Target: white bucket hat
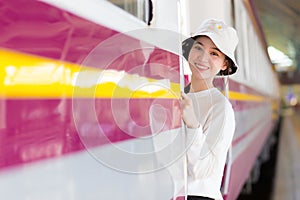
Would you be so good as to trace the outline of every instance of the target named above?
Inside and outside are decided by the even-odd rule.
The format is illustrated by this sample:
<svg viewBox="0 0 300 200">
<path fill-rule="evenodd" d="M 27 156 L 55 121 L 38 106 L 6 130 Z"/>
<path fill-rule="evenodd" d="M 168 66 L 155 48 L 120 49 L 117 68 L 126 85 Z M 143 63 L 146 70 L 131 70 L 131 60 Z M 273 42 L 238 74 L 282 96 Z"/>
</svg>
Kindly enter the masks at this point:
<svg viewBox="0 0 300 200">
<path fill-rule="evenodd" d="M 191 49 L 191 40 L 194 41 L 194 38 L 198 36 L 205 36 L 209 37 L 220 51 L 230 58 L 233 63 L 228 69 L 228 71 L 224 70 L 221 70 L 220 75 L 228 75 L 232 74 L 236 72 L 238 66 L 235 57 L 234 52 L 237 46 L 239 40 L 235 29 L 227 25 L 223 22 L 219 20 L 212 19 L 208 19 L 203 22 L 198 28 L 191 38 L 186 39 L 183 43 L 183 54 L 186 59 L 188 58 L 188 54 L 190 49 L 188 49 L 188 53 L 186 50 L 189 45 Z M 222 71 L 226 71 L 227 72 L 222 72 Z"/>
</svg>

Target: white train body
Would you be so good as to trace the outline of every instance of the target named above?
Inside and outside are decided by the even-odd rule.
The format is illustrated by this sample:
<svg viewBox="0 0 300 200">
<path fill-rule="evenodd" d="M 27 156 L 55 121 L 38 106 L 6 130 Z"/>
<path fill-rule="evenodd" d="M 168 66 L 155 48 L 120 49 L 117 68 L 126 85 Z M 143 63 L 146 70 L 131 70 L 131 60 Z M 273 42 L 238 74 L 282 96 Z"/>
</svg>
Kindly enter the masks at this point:
<svg viewBox="0 0 300 200">
<path fill-rule="evenodd" d="M 238 72 L 230 78 L 216 79 L 216 84 L 230 100 L 235 111 L 236 121 L 236 130 L 224 172 L 222 191 L 225 199 L 236 199 L 249 175 L 254 164 L 277 123 L 278 117 L 278 82 L 268 57 L 263 37 L 251 6 L 251 1 L 231 0 L 148 0 L 119 1 L 89 0 L 60 0 L 26 1 L 16 0 L 8 1 L 0 0 L 2 7 L 1 21 L 0 57 L 6 58 L 0 62 L 0 120 L 0 193 L 3 199 L 131 199 L 183 199 L 186 194 L 186 172 L 185 141 L 178 107 L 180 94 L 189 75 L 189 70 L 181 55 L 181 41 L 190 35 L 205 18 L 221 19 L 236 28 L 240 39 L 236 55 L 239 66 Z"/>
</svg>

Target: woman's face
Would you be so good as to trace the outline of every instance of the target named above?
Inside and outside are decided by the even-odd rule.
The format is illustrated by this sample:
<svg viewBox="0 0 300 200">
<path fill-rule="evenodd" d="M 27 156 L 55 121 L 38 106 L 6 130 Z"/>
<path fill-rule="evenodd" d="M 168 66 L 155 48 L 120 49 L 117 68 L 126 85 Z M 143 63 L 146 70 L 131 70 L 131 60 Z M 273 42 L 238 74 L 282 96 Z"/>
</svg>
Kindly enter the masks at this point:
<svg viewBox="0 0 300 200">
<path fill-rule="evenodd" d="M 188 59 L 189 65 L 193 74 L 193 76 L 202 79 L 213 78 L 221 70 L 223 70 L 227 68 L 225 64 L 225 56 L 216 46 L 209 37 L 203 36 L 199 36 L 195 41 L 192 47 L 191 48 Z"/>
</svg>

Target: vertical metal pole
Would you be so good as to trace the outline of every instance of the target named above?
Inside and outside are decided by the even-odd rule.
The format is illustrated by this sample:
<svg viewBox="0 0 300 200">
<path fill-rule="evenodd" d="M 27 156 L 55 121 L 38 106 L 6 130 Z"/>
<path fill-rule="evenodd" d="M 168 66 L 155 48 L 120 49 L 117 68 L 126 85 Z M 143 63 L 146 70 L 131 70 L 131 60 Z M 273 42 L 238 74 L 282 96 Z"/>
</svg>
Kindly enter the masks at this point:
<svg viewBox="0 0 300 200">
<path fill-rule="evenodd" d="M 184 91 L 185 82 L 184 81 L 184 60 L 182 56 L 182 45 L 181 45 L 184 38 L 183 37 L 183 33 L 185 29 L 184 25 L 183 27 L 183 22 L 186 17 L 186 1 L 180 0 L 177 1 L 178 13 L 179 41 L 179 51 L 180 57 L 179 55 L 180 63 L 180 90 L 183 91 Z M 186 154 L 184 154 L 183 163 L 183 168 L 184 188 L 184 192 L 185 200 L 187 200 L 187 189 L 188 185 L 187 176 L 187 158 Z M 183 135 L 184 133 L 183 140 L 184 144 L 183 145 L 184 151 L 186 147 L 186 137 L 184 125 L 183 120 L 181 126 L 182 127 Z"/>
</svg>

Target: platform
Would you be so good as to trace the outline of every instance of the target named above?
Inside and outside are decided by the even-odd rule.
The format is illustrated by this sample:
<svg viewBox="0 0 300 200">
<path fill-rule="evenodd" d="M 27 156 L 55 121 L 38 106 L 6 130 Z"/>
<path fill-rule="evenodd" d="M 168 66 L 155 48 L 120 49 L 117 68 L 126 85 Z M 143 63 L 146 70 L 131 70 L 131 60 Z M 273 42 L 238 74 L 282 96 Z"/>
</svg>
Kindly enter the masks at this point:
<svg viewBox="0 0 300 200">
<path fill-rule="evenodd" d="M 277 162 L 274 188 L 273 189 L 272 200 L 300 200 L 300 145 L 300 109 L 294 110 L 290 109 L 285 112 L 282 119 L 282 124 L 280 132 L 280 136 L 278 154 Z"/>
</svg>

